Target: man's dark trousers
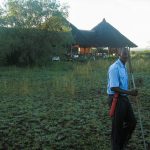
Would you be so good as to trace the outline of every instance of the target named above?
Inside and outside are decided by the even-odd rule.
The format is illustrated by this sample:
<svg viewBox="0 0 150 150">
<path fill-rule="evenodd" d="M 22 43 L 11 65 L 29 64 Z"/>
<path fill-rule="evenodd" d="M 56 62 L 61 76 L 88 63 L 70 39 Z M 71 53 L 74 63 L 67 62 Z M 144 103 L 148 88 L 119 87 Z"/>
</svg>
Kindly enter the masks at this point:
<svg viewBox="0 0 150 150">
<path fill-rule="evenodd" d="M 134 131 L 136 124 L 136 120 L 133 111 L 132 107 L 127 96 L 125 96 L 119 95 L 118 101 L 116 107 L 114 115 L 112 118 L 112 131 L 111 136 L 112 146 L 112 150 L 123 150 L 124 146 L 128 141 L 131 137 L 133 131 Z M 111 107 L 112 99 L 113 99 L 113 95 L 110 95 L 108 99 L 109 106 Z"/>
</svg>

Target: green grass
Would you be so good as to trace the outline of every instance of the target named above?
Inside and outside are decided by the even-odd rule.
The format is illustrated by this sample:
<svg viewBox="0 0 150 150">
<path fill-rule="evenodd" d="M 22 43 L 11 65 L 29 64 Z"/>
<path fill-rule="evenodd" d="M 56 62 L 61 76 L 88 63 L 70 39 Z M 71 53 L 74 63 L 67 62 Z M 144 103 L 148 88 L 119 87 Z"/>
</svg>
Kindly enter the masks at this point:
<svg viewBox="0 0 150 150">
<path fill-rule="evenodd" d="M 1 97 L 0 102 L 0 149 L 4 148 L 13 149 L 35 149 L 54 150 L 58 149 L 69 150 L 83 149 L 88 150 L 110 150 L 110 143 L 111 121 L 108 115 L 107 97 L 106 93 L 107 79 L 107 71 L 108 67 L 114 60 L 105 60 L 100 60 L 82 63 L 76 62 L 65 62 L 53 63 L 50 67 L 36 68 L 27 68 L 5 67 L 1 68 L 0 77 L 0 93 Z M 149 109 L 150 105 L 149 99 L 150 95 L 150 76 L 149 78 L 150 71 L 149 67 L 150 59 L 142 57 L 141 59 L 136 59 L 136 55 L 133 59 L 135 74 L 135 78 L 142 78 L 144 82 L 143 86 L 139 87 L 139 96 L 142 106 L 142 117 L 146 138 L 146 142 L 150 144 L 150 126 L 149 121 L 150 117 L 150 113 Z M 130 144 L 133 149 L 138 150 L 142 150 L 143 148 L 141 133 L 139 123 L 138 121 L 137 127 Z M 133 105 L 137 119 L 138 118 L 136 104 L 133 99 Z"/>
</svg>

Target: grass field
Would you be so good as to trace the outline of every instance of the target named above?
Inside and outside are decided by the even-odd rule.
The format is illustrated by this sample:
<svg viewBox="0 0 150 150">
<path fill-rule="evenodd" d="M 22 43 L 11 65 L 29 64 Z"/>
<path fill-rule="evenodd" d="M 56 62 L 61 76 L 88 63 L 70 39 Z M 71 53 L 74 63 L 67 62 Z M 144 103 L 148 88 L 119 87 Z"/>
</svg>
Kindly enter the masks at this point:
<svg viewBox="0 0 150 150">
<path fill-rule="evenodd" d="M 0 70 L 0 135 L 0 149 L 19 150 L 25 149 L 32 150 L 30 149 L 59 150 L 110 150 L 110 143 L 111 121 L 108 115 L 107 97 L 106 93 L 107 71 L 108 67 L 114 60 L 103 59 L 100 60 L 81 63 L 79 62 L 58 62 L 52 63 L 49 67 L 31 68 L 1 67 Z M 146 143 L 150 143 L 150 100 L 150 56 L 148 52 L 147 54 L 137 55 L 133 57 L 133 63 L 135 79 L 141 78 L 143 82 L 143 85 L 138 85 L 139 93 L 138 99 L 140 100 L 141 106 L 142 118 L 146 141 Z M 137 106 L 133 98 L 131 98 L 135 113 L 138 120 L 137 126 L 130 144 L 132 150 L 142 150 L 143 146 L 142 139 L 137 112 Z"/>
</svg>

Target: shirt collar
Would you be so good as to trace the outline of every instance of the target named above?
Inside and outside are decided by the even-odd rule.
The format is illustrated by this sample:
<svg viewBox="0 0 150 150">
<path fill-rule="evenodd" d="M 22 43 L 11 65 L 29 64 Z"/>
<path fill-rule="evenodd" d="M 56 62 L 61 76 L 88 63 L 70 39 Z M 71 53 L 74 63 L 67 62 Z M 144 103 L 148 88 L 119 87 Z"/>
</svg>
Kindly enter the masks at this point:
<svg viewBox="0 0 150 150">
<path fill-rule="evenodd" d="M 120 66 L 120 67 L 125 68 L 127 67 L 122 63 L 120 59 L 117 60 L 117 61 Z"/>
</svg>

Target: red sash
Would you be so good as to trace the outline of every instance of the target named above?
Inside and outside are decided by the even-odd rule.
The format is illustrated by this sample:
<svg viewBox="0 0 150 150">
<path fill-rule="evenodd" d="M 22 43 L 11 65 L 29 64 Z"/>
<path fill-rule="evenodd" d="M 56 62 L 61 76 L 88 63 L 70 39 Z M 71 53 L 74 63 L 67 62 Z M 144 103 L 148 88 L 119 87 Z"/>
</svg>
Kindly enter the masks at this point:
<svg viewBox="0 0 150 150">
<path fill-rule="evenodd" d="M 118 99 L 119 95 L 118 93 L 115 93 L 113 97 L 112 104 L 109 112 L 109 116 L 112 117 L 113 117 L 115 110 Z"/>
</svg>

